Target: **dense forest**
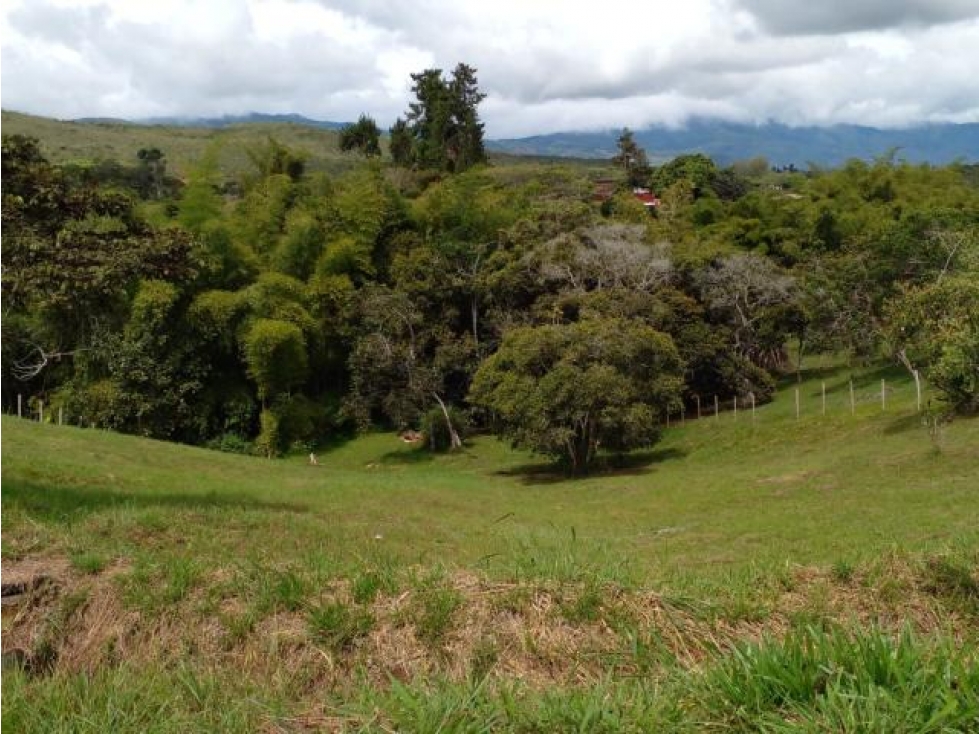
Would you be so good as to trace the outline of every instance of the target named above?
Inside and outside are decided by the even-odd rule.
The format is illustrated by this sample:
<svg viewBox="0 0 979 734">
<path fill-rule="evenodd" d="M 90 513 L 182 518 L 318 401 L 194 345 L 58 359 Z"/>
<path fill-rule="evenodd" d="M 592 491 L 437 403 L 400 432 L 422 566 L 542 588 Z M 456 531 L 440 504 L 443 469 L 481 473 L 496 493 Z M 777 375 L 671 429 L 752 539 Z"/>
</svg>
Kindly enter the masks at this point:
<svg viewBox="0 0 979 734">
<path fill-rule="evenodd" d="M 655 168 L 625 130 L 611 180 L 597 180 L 594 168 L 536 163 L 486 164 L 475 71 L 461 64 L 446 78 L 436 69 L 413 75 L 415 100 L 382 149 L 376 124 L 366 115 L 340 135 L 341 147 L 362 162 L 335 176 L 305 170 L 305 153 L 272 140 L 248 150 L 251 172 L 229 178 L 218 168 L 216 149 L 183 181 L 167 174 L 166 150 L 145 148 L 135 161 L 52 165 L 34 138 L 3 137 L 3 409 L 15 411 L 18 393 L 32 411 L 43 401 L 49 420 L 59 409 L 73 423 L 270 456 L 373 426 L 420 431 L 434 450 L 458 446 L 470 430 L 490 430 L 583 472 L 601 451 L 621 452 L 654 443 L 667 419 L 703 399 L 770 399 L 778 377 L 814 352 L 843 352 L 854 360 L 893 359 L 934 388 L 947 412 L 979 411 L 979 179 L 975 165 L 914 166 L 889 156 L 869 163 L 855 159 L 837 170 L 772 171 L 763 159 L 720 168 L 704 155 L 687 155 Z M 647 206 L 633 192 L 638 186 L 655 192 L 656 204 Z"/>
</svg>

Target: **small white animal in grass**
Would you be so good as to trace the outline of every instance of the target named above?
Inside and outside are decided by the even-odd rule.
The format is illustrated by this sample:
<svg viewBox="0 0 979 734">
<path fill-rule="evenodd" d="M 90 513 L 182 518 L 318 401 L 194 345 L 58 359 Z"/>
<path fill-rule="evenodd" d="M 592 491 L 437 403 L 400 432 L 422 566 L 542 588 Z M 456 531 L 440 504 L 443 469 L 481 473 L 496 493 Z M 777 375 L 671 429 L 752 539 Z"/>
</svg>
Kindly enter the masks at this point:
<svg viewBox="0 0 979 734">
<path fill-rule="evenodd" d="M 310 453 L 309 456 L 309 461 L 310 465 L 314 466 L 318 466 L 319 464 L 318 460 L 315 454 L 316 453 Z"/>
</svg>

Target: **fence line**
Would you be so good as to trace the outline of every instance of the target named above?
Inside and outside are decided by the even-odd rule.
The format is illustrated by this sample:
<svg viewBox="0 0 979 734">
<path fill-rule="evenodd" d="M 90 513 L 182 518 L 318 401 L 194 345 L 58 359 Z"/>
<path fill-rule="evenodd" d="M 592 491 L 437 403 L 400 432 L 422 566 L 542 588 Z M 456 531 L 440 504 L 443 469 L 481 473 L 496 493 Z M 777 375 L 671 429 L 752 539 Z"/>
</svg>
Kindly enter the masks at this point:
<svg viewBox="0 0 979 734">
<path fill-rule="evenodd" d="M 899 383 L 899 387 L 889 384 L 886 378 L 881 378 L 879 390 L 859 394 L 853 379 L 829 389 L 825 380 L 821 381 L 817 392 L 806 394 L 798 387 L 793 387 L 789 415 L 794 415 L 796 420 L 815 415 L 830 416 L 842 410 L 848 405 L 851 416 L 857 416 L 857 407 L 863 407 L 862 413 L 866 414 L 866 406 L 877 404 L 876 412 L 885 413 L 898 409 L 906 403 L 909 410 L 919 413 L 923 410 L 920 381 L 910 386 Z M 749 393 L 745 395 L 735 395 L 722 401 L 719 393 L 705 398 L 713 400 L 713 422 L 720 422 L 722 412 L 730 412 L 733 421 L 738 422 L 740 415 L 750 407 L 752 424 L 759 420 L 755 394 Z M 703 418 L 702 405 L 703 397 L 695 394 L 692 398 L 697 411 L 697 419 Z M 673 426 L 678 412 L 670 411 L 667 416 L 667 427 Z M 680 423 L 685 423 L 685 406 L 679 410 Z M 845 394 L 840 398 L 834 399 L 833 394 L 840 391 Z"/>
<path fill-rule="evenodd" d="M 734 395 L 729 403 L 733 408 L 733 420 L 738 421 L 740 407 L 743 411 L 745 396 L 750 404 L 751 418 L 752 423 L 758 422 L 756 396 L 751 392 L 744 396 Z M 879 393 L 870 393 L 867 397 L 874 401 L 879 396 L 879 409 L 881 413 L 888 412 L 888 387 L 886 378 L 881 378 Z M 922 413 L 922 390 L 920 377 L 916 376 L 913 388 L 914 392 L 908 401 L 916 413 Z M 828 399 L 826 381 L 820 383 L 819 402 L 819 415 L 825 416 L 832 412 L 832 402 Z M 852 378 L 847 383 L 849 408 L 851 416 L 856 416 L 857 402 L 868 403 L 867 398 L 858 401 L 854 382 Z M 799 387 L 793 387 L 795 420 L 801 419 L 804 415 L 802 394 Z M 26 419 L 44 423 L 44 400 L 37 400 L 36 411 L 31 410 L 29 404 Z M 71 418 L 65 414 L 63 406 L 57 406 L 57 425 L 70 424 Z M 17 418 L 25 418 L 23 395 L 18 393 L 16 403 Z M 715 422 L 720 422 L 720 395 L 716 393 L 713 397 Z M 701 395 L 693 395 L 698 420 L 703 417 Z M 686 425 L 686 406 L 681 404 L 679 412 L 680 424 Z M 667 410 L 666 417 L 666 426 L 671 427 L 675 413 Z M 55 415 L 49 412 L 48 418 L 53 424 Z M 897 393 L 892 386 L 890 392 Z M 82 425 L 81 418 L 78 425 Z"/>
</svg>

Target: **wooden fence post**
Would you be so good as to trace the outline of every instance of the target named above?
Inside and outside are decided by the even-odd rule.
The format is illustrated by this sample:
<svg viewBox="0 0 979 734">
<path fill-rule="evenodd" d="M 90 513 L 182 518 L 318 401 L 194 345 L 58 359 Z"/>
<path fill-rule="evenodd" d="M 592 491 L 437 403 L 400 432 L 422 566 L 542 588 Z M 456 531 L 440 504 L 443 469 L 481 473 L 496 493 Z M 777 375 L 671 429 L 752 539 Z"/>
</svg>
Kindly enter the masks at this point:
<svg viewBox="0 0 979 734">
<path fill-rule="evenodd" d="M 886 410 L 886 382 L 883 377 L 881 380 L 881 402 L 882 410 Z"/>
<path fill-rule="evenodd" d="M 826 413 L 826 385 L 824 380 L 821 385 L 821 412 L 824 417 Z"/>
<path fill-rule="evenodd" d="M 58 426 L 63 425 L 63 407 L 59 407 L 58 410 Z"/>
<path fill-rule="evenodd" d="M 750 394 L 751 405 L 752 419 L 753 424 L 755 420 L 755 396 L 753 390 Z"/>
<path fill-rule="evenodd" d="M 918 370 L 914 370 L 913 374 L 915 382 L 916 392 L 916 411 L 920 413 L 921 411 L 921 404 L 922 398 L 921 393 L 920 374 Z"/>
<path fill-rule="evenodd" d="M 738 418 L 738 397 L 736 394 L 734 397 L 734 418 L 736 422 Z"/>
<path fill-rule="evenodd" d="M 697 418 L 700 419 L 701 417 L 701 403 L 699 395 L 695 395 L 695 397 L 697 408 Z"/>
<path fill-rule="evenodd" d="M 855 415 L 855 400 L 853 380 L 851 378 L 849 384 L 849 393 L 850 399 L 851 415 Z"/>
<path fill-rule="evenodd" d="M 39 423 L 44 423 L 44 405 L 43 400 L 39 400 L 38 407 L 39 412 L 38 417 Z"/>
<path fill-rule="evenodd" d="M 795 389 L 795 407 L 796 419 L 800 419 L 800 392 L 798 386 Z"/>
<path fill-rule="evenodd" d="M 715 393 L 714 400 L 714 405 L 715 419 L 719 421 L 719 400 L 717 395 Z"/>
<path fill-rule="evenodd" d="M 18 393 L 17 400 L 17 414 L 18 418 L 22 418 L 22 394 Z"/>
</svg>

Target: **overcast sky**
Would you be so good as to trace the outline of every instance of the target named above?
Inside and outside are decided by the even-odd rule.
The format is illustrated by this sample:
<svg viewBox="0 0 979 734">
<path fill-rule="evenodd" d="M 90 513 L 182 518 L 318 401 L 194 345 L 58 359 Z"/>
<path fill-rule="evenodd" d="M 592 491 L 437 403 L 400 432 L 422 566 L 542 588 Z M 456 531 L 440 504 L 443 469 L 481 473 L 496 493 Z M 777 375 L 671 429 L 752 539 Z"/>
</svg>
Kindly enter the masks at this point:
<svg viewBox="0 0 979 734">
<path fill-rule="evenodd" d="M 546 0 L 172 0 L 3 0 L 0 12 L 0 92 L 4 108 L 64 118 L 99 116 L 134 118 L 167 115 L 208 116 L 249 112 L 297 112 L 314 118 L 347 121 L 366 111 L 387 127 L 408 105 L 410 73 L 432 67 L 450 69 L 461 60 L 477 68 L 480 88 L 489 95 L 480 110 L 491 138 L 564 131 L 681 124 L 691 116 L 711 116 L 740 121 L 775 120 L 795 125 L 844 122 L 891 127 L 930 121 L 979 122 L 979 0 L 651 0 L 590 2 Z"/>
</svg>

